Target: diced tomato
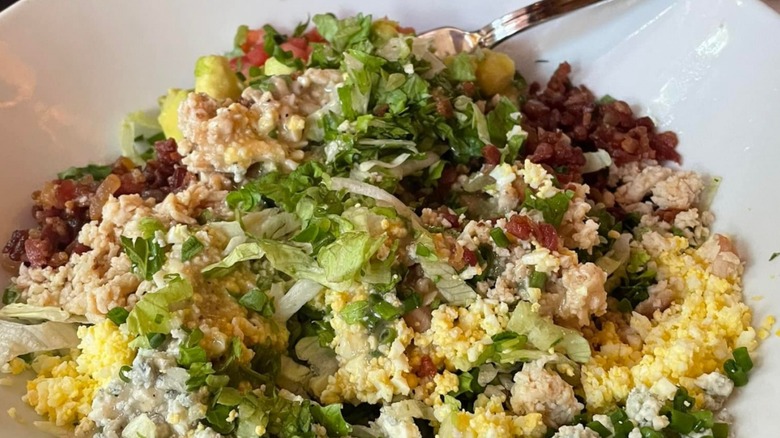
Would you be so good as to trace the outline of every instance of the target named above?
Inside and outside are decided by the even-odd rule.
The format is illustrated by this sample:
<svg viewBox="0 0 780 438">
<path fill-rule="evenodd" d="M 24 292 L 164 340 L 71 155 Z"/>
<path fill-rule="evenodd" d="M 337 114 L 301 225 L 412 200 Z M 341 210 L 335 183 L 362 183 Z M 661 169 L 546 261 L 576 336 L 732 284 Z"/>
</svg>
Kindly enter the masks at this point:
<svg viewBox="0 0 780 438">
<path fill-rule="evenodd" d="M 255 66 L 259 67 L 263 66 L 271 54 L 266 53 L 264 46 L 264 39 L 265 31 L 261 28 L 247 31 L 246 41 L 240 46 L 245 54 L 243 57 L 235 58 L 230 61 L 233 68 L 237 70 L 239 62 L 242 66 L 242 73 L 247 74 L 249 66 Z M 307 61 L 311 52 L 310 42 L 323 42 L 325 41 L 314 28 L 301 37 L 290 37 L 285 42 L 280 45 L 281 49 L 292 53 L 294 57 Z"/>
<path fill-rule="evenodd" d="M 263 45 L 264 35 L 264 30 L 261 28 L 248 31 L 245 43 L 241 45 L 242 50 L 246 53 L 252 48 L 257 45 Z"/>
<path fill-rule="evenodd" d="M 257 66 L 261 66 L 265 63 L 269 56 L 265 51 L 262 45 L 251 47 L 251 49 L 246 53 L 245 62 L 250 65 Z"/>
<path fill-rule="evenodd" d="M 301 59 L 305 61 L 308 60 L 309 52 L 308 46 L 300 47 L 294 43 L 288 40 L 280 45 L 280 48 L 285 51 L 292 52 L 293 56 L 297 58 Z M 303 44 L 306 44 L 305 40 Z"/>
<path fill-rule="evenodd" d="M 309 42 L 316 43 L 320 43 L 325 42 L 325 40 L 318 32 L 316 28 L 313 29 L 305 33 L 304 36 Z"/>
<path fill-rule="evenodd" d="M 288 44 L 297 47 L 301 49 L 306 49 L 308 46 L 308 41 L 303 37 L 289 37 L 285 42 L 285 44 Z"/>
</svg>

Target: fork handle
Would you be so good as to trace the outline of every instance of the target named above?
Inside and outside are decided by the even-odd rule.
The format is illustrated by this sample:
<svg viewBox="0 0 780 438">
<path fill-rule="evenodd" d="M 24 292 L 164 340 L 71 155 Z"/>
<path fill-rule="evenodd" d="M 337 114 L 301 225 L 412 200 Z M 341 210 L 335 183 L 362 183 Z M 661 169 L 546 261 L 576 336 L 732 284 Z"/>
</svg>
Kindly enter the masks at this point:
<svg viewBox="0 0 780 438">
<path fill-rule="evenodd" d="M 480 46 L 490 48 L 519 32 L 564 14 L 590 5 L 600 3 L 609 0 L 541 0 L 505 15 L 477 31 L 480 36 Z"/>
</svg>

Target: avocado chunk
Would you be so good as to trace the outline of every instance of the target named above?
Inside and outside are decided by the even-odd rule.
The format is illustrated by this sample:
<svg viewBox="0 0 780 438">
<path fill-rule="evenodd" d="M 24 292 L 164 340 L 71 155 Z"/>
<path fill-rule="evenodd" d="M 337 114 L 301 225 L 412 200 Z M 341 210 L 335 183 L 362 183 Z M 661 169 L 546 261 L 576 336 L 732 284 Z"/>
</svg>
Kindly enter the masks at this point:
<svg viewBox="0 0 780 438">
<path fill-rule="evenodd" d="M 199 93 L 204 93 L 215 99 L 223 99 L 230 98 L 235 100 L 239 98 L 242 90 L 238 79 L 235 73 L 231 68 L 228 60 L 225 56 L 210 55 L 201 57 L 197 61 L 195 67 L 195 91 Z"/>
<path fill-rule="evenodd" d="M 178 126 L 178 110 L 180 105 L 186 98 L 189 92 L 188 90 L 176 89 L 169 89 L 167 94 L 162 99 L 160 103 L 160 113 L 157 120 L 161 127 L 166 138 L 172 138 L 179 142 L 183 139 L 183 135 Z"/>
<path fill-rule="evenodd" d="M 272 58 L 267 59 L 264 65 L 264 74 L 268 76 L 281 75 L 287 75 L 291 74 L 297 70 L 295 67 L 288 66 L 284 64 L 280 61 L 274 57 L 270 57 Z"/>
</svg>

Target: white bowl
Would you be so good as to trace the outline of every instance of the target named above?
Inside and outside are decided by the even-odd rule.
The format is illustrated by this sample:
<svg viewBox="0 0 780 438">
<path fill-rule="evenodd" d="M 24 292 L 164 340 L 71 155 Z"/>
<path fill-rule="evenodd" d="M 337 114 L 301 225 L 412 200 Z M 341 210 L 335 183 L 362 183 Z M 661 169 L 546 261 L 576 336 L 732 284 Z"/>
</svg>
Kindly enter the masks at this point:
<svg viewBox="0 0 780 438">
<path fill-rule="evenodd" d="M 616 0 L 535 28 L 501 46 L 519 61 L 519 66 L 529 79 L 544 80 L 559 62 L 567 60 L 574 66 L 574 81 L 584 82 L 597 94 L 608 94 L 637 104 L 635 110 L 651 116 L 663 127 L 678 132 L 685 167 L 724 177 L 714 204 L 717 231 L 734 235 L 748 266 L 745 282 L 746 299 L 755 310 L 754 325 L 780 309 L 780 259 L 768 262 L 771 253 L 780 251 L 780 235 L 774 227 L 780 212 L 777 190 L 780 185 L 780 137 L 777 130 L 780 113 L 780 16 L 756 0 Z M 30 224 L 30 193 L 61 170 L 72 165 L 111 161 L 117 154 L 118 125 L 126 112 L 151 107 L 168 87 L 191 87 L 194 61 L 199 55 L 228 51 L 237 24 L 257 26 L 270 22 L 288 30 L 308 15 L 329 11 L 342 15 L 363 12 L 390 17 L 421 30 L 447 24 L 474 29 L 528 1 L 490 1 L 456 2 L 449 0 L 364 2 L 356 0 L 318 1 L 315 6 L 303 0 L 222 2 L 182 0 L 159 2 L 155 0 L 50 2 L 27 0 L 0 14 L 0 187 L 4 209 L 0 221 L 0 235 L 4 240 L 13 229 Z M 773 374 L 780 372 L 780 344 L 773 334 L 760 348 L 756 368 L 747 387 L 740 390 L 728 407 L 736 419 L 737 436 L 777 437 L 780 424 L 776 400 L 780 384 Z M 20 400 L 23 384 L 0 388 L 0 408 L 16 407 L 29 426 L 22 426 L 0 411 L 0 436 L 35 436 L 28 423 L 38 418 Z"/>
</svg>

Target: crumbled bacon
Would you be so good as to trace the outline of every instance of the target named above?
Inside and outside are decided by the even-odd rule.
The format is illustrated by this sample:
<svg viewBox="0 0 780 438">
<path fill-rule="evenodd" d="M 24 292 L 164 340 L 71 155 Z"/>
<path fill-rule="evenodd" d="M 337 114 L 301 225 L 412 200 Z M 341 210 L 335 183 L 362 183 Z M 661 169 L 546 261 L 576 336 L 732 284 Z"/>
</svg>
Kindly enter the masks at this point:
<svg viewBox="0 0 780 438">
<path fill-rule="evenodd" d="M 518 214 L 511 217 L 506 226 L 506 231 L 521 240 L 530 240 L 531 236 L 535 238 L 539 244 L 552 251 L 559 249 L 559 237 L 554 226 L 546 223 L 536 223 L 527 216 Z"/>
<path fill-rule="evenodd" d="M 568 63 L 562 63 L 551 77 L 544 89 L 537 83 L 532 84 L 527 101 L 523 104 L 524 128 L 529 134 L 525 147 L 532 161 L 550 165 L 558 177 L 570 181 L 579 181 L 579 170 L 584 163 L 581 152 L 602 149 L 608 151 L 617 165 L 644 159 L 680 161 L 680 157 L 676 150 L 677 138 L 673 132 L 657 132 L 654 122 L 648 117 L 636 118 L 628 104 L 618 100 L 599 103 L 590 90 L 583 86 L 574 86 L 569 79 L 571 68 Z"/>
<path fill-rule="evenodd" d="M 676 217 L 682 210 L 678 209 L 660 209 L 653 213 L 663 221 L 669 223 L 673 223 Z"/>
<path fill-rule="evenodd" d="M 554 226 L 546 223 L 542 223 L 538 225 L 536 231 L 535 236 L 538 242 L 544 247 L 552 251 L 556 251 L 559 246 L 559 238 L 556 230 Z"/>
<path fill-rule="evenodd" d="M 29 230 L 15 230 L 6 244 L 2 252 L 11 260 L 15 262 L 21 262 L 25 251 L 24 246 L 29 234 Z"/>
<path fill-rule="evenodd" d="M 441 206 L 438 211 L 442 218 L 448 222 L 452 228 L 459 228 L 460 226 L 459 221 L 459 217 L 446 206 Z"/>
<path fill-rule="evenodd" d="M 478 262 L 478 260 L 475 252 L 470 250 L 466 248 L 464 248 L 463 253 L 463 258 L 466 263 L 470 266 L 476 266 Z"/>
<path fill-rule="evenodd" d="M 528 216 L 522 215 L 515 215 L 511 217 L 506 226 L 507 232 L 522 240 L 528 240 L 535 234 L 536 228 L 536 223 L 531 220 Z"/>
<path fill-rule="evenodd" d="M 4 257 L 16 264 L 24 263 L 37 267 L 63 265 L 72 253 L 82 253 L 89 249 L 76 241 L 79 232 L 86 222 L 100 219 L 103 205 L 110 197 L 128 194 L 138 194 L 146 199 L 151 198 L 161 200 L 169 193 L 178 191 L 195 181 L 195 176 L 189 173 L 183 165 L 174 140 L 170 139 L 155 143 L 156 158 L 147 162 L 144 167 L 136 167 L 128 158 L 120 158 L 112 166 L 111 173 L 102 181 L 95 181 L 91 175 L 87 175 L 78 180 L 54 180 L 46 183 L 42 189 L 33 193 L 33 216 L 39 226 L 28 230 L 15 230 L 2 251 Z M 12 268 L 11 264 L 4 264 Z"/>
<path fill-rule="evenodd" d="M 416 375 L 421 378 L 431 377 L 437 374 L 438 370 L 436 366 L 430 356 L 424 354 L 421 358 L 419 367 L 417 367 L 416 371 Z"/>
<path fill-rule="evenodd" d="M 435 94 L 433 97 L 436 104 L 436 109 L 439 114 L 446 119 L 452 118 L 454 115 L 454 110 L 450 99 L 443 95 Z"/>
<path fill-rule="evenodd" d="M 496 146 L 492 145 L 486 145 L 482 150 L 482 155 L 485 160 L 485 164 L 490 165 L 496 165 L 500 163 L 501 159 L 501 152 Z"/>
</svg>

